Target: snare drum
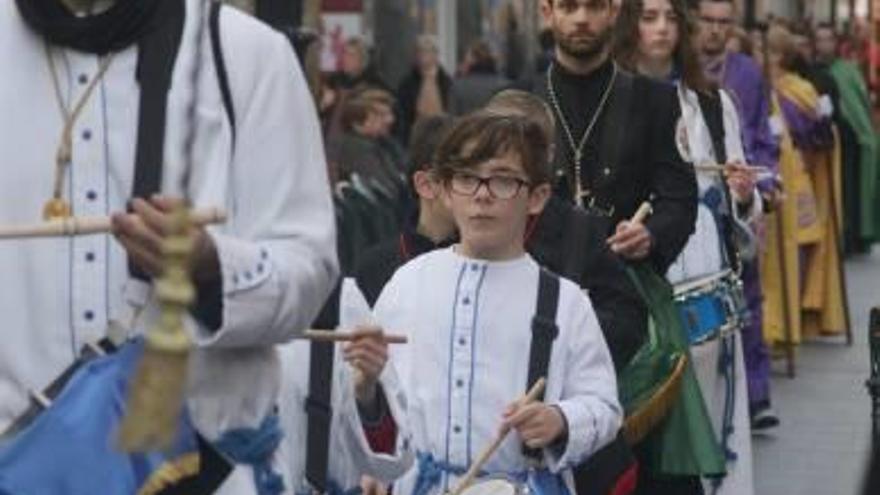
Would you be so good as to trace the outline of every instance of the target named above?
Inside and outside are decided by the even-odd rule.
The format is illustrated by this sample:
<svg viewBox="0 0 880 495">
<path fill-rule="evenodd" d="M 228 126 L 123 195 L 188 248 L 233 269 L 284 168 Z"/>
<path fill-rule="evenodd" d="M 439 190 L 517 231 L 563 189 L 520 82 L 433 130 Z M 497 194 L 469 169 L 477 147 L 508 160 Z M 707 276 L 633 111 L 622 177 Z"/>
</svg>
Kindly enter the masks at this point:
<svg viewBox="0 0 880 495">
<path fill-rule="evenodd" d="M 506 479 L 488 479 L 482 481 L 476 482 L 463 491 L 461 495 L 527 495 L 528 491 L 526 487 L 510 481 Z"/>
<path fill-rule="evenodd" d="M 741 280 L 730 270 L 726 270 L 716 274 L 676 285 L 674 289 L 676 305 L 679 311 L 691 345 L 696 345 L 714 339 L 720 334 L 740 327 L 744 318 L 745 304 Z"/>
<path fill-rule="evenodd" d="M 543 467 L 542 469 L 531 469 L 523 476 L 516 475 L 512 477 L 506 476 L 486 478 L 476 482 L 463 491 L 461 495 L 570 495 L 574 492 L 568 486 L 561 475 L 552 473 Z"/>
</svg>

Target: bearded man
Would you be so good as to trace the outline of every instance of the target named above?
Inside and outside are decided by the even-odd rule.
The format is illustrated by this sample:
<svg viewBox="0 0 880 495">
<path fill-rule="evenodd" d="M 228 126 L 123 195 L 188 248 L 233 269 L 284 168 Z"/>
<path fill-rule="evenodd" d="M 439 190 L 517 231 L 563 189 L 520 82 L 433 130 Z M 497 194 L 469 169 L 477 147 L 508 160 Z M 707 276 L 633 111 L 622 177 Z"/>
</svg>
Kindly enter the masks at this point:
<svg viewBox="0 0 880 495">
<path fill-rule="evenodd" d="M 553 35 L 556 45 L 553 59 L 546 72 L 533 81 L 530 89 L 546 100 L 553 110 L 556 127 L 555 163 L 557 178 L 555 190 L 558 196 L 587 209 L 591 224 L 606 231 L 608 248 L 623 260 L 629 262 L 647 261 L 662 275 L 677 257 L 694 230 L 697 205 L 697 188 L 693 168 L 689 165 L 675 86 L 630 73 L 617 66 L 610 56 L 612 31 L 618 8 L 609 0 L 542 0 L 541 9 L 544 22 Z M 613 326 L 606 326 L 607 318 L 601 324 L 618 362 L 627 363 L 637 350 L 646 333 L 645 317 L 639 305 L 617 306 L 614 316 L 633 315 L 626 321 L 615 321 Z M 645 461 L 649 454 L 636 448 L 640 459 L 638 493 L 700 493 L 700 483 L 697 477 L 660 478 Z M 615 457 L 609 453 L 602 467 L 591 466 L 575 475 L 579 494 L 590 490 L 594 473 L 613 468 Z M 651 201 L 653 213 L 644 223 L 628 221 L 644 201 Z M 586 278 L 603 287 L 610 287 L 614 280 L 597 278 L 597 273 L 587 273 Z M 541 218 L 536 231 L 546 230 L 548 218 Z"/>
<path fill-rule="evenodd" d="M 611 220 L 612 231 L 607 241 L 613 252 L 630 261 L 648 259 L 661 275 L 682 249 L 693 230 L 696 213 L 697 191 L 693 169 L 685 163 L 687 151 L 676 145 L 680 112 L 673 86 L 629 73 L 617 66 L 610 56 L 610 40 L 617 8 L 608 0 L 542 0 L 541 10 L 544 21 L 553 34 L 556 44 L 554 59 L 546 71 L 532 86 L 532 90 L 546 99 L 553 109 L 556 117 L 557 138 L 555 159 L 558 178 L 557 193 Z M 654 213 L 643 223 L 627 222 L 643 201 L 651 200 Z"/>
</svg>

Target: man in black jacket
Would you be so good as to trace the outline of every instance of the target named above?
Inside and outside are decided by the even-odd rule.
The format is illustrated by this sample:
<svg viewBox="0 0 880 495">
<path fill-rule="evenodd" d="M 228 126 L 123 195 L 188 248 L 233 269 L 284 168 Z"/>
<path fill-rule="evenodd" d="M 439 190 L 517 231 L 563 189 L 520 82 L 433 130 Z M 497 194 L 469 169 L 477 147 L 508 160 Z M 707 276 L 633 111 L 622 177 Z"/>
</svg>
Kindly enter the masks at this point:
<svg viewBox="0 0 880 495">
<path fill-rule="evenodd" d="M 629 261 L 648 259 L 662 275 L 682 249 L 694 228 L 697 202 L 697 190 L 693 169 L 684 162 L 677 146 L 680 111 L 674 87 L 626 72 L 612 61 L 609 54 L 611 30 L 615 15 L 611 0 L 542 0 L 541 12 L 556 41 L 555 57 L 545 73 L 538 76 L 531 84 L 531 90 L 549 102 L 556 116 L 557 148 L 555 159 L 559 179 L 556 190 L 559 195 L 585 207 L 594 214 L 609 217 L 611 226 L 608 243 L 614 253 Z M 627 222 L 641 204 L 650 199 L 654 213 L 643 224 Z"/>
</svg>

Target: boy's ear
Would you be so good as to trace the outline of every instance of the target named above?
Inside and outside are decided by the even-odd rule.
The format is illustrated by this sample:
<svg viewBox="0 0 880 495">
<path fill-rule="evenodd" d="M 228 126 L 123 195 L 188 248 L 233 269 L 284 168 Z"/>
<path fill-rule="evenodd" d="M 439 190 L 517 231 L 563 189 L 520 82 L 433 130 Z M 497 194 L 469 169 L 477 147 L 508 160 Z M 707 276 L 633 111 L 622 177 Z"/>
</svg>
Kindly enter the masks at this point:
<svg viewBox="0 0 880 495">
<path fill-rule="evenodd" d="M 551 187 L 549 183 L 544 183 L 532 189 L 529 194 L 528 214 L 533 215 L 539 215 L 543 210 L 552 193 Z"/>
<path fill-rule="evenodd" d="M 433 200 L 439 197 L 441 189 L 441 184 L 432 179 L 431 173 L 425 170 L 418 170 L 413 175 L 413 183 L 416 193 L 420 198 Z"/>
<path fill-rule="evenodd" d="M 545 25 L 549 25 L 551 20 L 553 8 L 552 2 L 555 0 L 540 0 L 539 10 L 542 16 L 542 19 Z"/>
</svg>

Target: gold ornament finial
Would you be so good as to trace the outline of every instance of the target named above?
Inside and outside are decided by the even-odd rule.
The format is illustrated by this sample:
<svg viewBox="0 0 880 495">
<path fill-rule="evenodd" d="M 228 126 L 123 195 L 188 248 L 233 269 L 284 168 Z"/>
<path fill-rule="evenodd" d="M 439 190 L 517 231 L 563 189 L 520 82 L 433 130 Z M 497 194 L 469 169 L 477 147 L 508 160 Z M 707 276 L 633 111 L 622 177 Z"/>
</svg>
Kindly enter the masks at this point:
<svg viewBox="0 0 880 495">
<path fill-rule="evenodd" d="M 69 204 L 64 200 L 60 198 L 52 198 L 44 204 L 43 215 L 44 220 L 48 221 L 69 218 L 71 215 L 71 209 Z"/>
</svg>

